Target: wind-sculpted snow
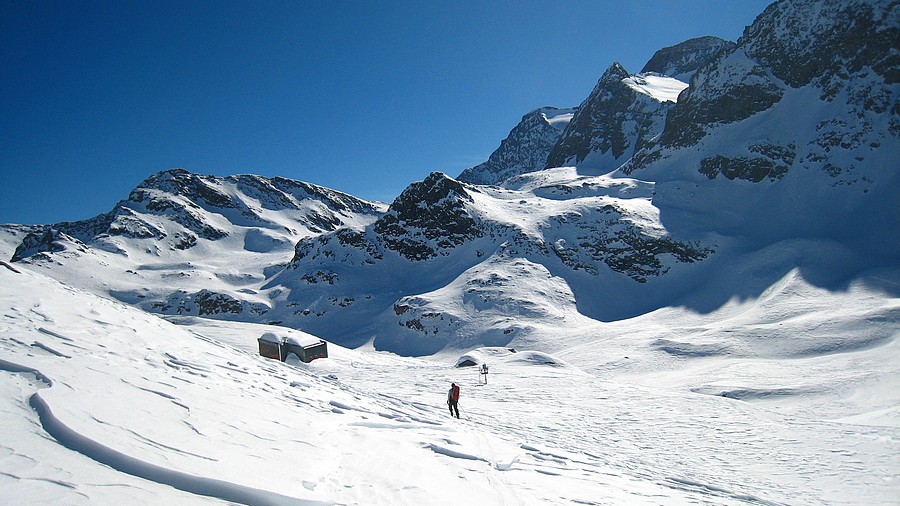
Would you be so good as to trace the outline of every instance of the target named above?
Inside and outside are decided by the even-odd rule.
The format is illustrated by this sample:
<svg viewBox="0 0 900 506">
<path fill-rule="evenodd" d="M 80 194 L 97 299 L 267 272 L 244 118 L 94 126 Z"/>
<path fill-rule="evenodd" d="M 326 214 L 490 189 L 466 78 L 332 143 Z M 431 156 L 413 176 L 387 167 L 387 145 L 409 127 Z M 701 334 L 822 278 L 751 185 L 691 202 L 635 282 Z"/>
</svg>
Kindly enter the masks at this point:
<svg viewBox="0 0 900 506">
<path fill-rule="evenodd" d="M 6 359 L 0 365 L 0 378 L 3 420 L 35 420 L 30 424 L 7 423 L 0 447 L 0 503 L 120 503 L 152 493 L 154 502 L 204 502 L 194 494 L 245 504 L 394 504 L 398 502 L 440 504 L 498 496 L 489 482 L 477 477 L 494 462 L 509 462 L 516 446 L 492 436 L 477 436 L 442 419 L 442 406 L 380 395 L 389 390 L 344 384 L 330 369 L 340 364 L 339 375 L 361 358 L 363 368 L 377 363 L 333 346 L 330 354 L 344 357 L 339 363 L 323 359 L 325 370 L 299 363 L 292 367 L 256 355 L 256 338 L 267 326 L 234 327 L 224 335 L 249 350 L 241 351 L 205 335 L 182 329 L 135 310 L 67 287 L 26 270 L 3 280 L 0 307 L 3 317 L 0 346 Z M 466 480 L 468 488 L 450 499 L 439 493 L 446 480 Z M 443 462 L 448 455 L 455 460 L 464 455 L 477 456 L 478 469 Z M 22 462 L 47 457 L 53 465 L 37 467 Z M 36 378 L 42 382 L 40 393 L 19 379 Z M 63 485 L 45 493 L 39 484 L 51 482 Z M 456 450 L 437 454 L 427 449 L 452 447 Z M 392 368 L 390 361 L 377 367 Z"/>
<path fill-rule="evenodd" d="M 53 382 L 42 373 L 36 369 L 0 359 L 0 371 L 5 371 L 15 373 L 23 373 L 33 375 L 38 380 L 48 387 L 52 386 Z"/>
<path fill-rule="evenodd" d="M 896 301 L 882 300 L 861 285 L 825 300 L 798 277 L 787 278 L 761 305 L 749 302 L 707 317 L 674 310 L 638 321 L 601 324 L 566 313 L 545 329 L 559 348 L 560 354 L 521 346 L 472 350 L 464 355 L 490 367 L 485 379 L 476 367 L 454 367 L 463 356 L 448 352 L 428 360 L 329 346 L 329 359 L 290 365 L 258 357 L 256 338 L 273 327 L 186 317 L 172 319 L 180 327 L 129 307 L 59 284 L 23 265 L 19 273 L 0 269 L 0 407 L 5 437 L 0 438 L 0 502 L 39 504 L 110 504 L 127 502 L 289 504 L 459 504 L 681 503 L 848 504 L 889 502 L 898 490 L 898 476 L 892 470 L 897 451 L 897 376 Z M 827 354 L 783 360 L 764 350 L 807 340 L 803 330 L 843 307 L 848 311 L 844 339 L 869 345 L 834 349 Z M 756 339 L 747 332 L 727 344 L 742 354 L 677 357 L 653 345 L 661 336 L 673 343 L 700 342 L 747 327 L 747 321 L 759 323 Z M 445 400 L 450 381 L 462 385 L 461 420 L 448 417 Z M 498 264 L 477 274 L 487 288 L 514 289 L 495 278 L 507 272 Z M 546 270 L 518 261 L 534 281 L 522 291 L 538 290 Z M 781 325 L 785 329 L 776 342 L 759 339 Z M 491 303 L 489 289 L 477 304 Z"/>
<path fill-rule="evenodd" d="M 37 413 L 44 430 L 63 446 L 110 467 L 115 470 L 191 493 L 218 498 L 226 501 L 250 505 L 307 505 L 334 504 L 329 502 L 301 500 L 264 490 L 256 489 L 215 479 L 199 477 L 183 472 L 176 471 L 142 461 L 129 456 L 90 439 L 74 431 L 54 416 L 51 409 L 37 392 L 29 399 L 29 404 Z"/>
</svg>

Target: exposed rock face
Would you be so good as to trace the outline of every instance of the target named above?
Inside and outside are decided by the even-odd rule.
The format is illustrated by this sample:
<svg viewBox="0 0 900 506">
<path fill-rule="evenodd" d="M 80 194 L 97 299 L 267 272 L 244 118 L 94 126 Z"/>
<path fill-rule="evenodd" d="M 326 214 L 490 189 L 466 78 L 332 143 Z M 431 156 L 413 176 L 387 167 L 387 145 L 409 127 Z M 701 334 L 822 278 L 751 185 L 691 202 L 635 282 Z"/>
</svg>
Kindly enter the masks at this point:
<svg viewBox="0 0 900 506">
<path fill-rule="evenodd" d="M 664 102 L 637 91 L 624 81 L 632 76 L 620 65 L 616 63 L 607 69 L 589 96 L 580 106 L 559 140 L 548 155 L 546 168 L 582 164 L 590 155 L 599 160 L 593 162 L 601 169 L 612 170 L 630 157 L 661 131 L 666 112 L 674 103 Z"/>
<path fill-rule="evenodd" d="M 825 1 L 802 0 L 796 2 L 780 1 L 769 6 L 745 32 L 740 43 L 746 53 L 791 87 L 799 88 L 812 83 L 824 91 L 823 99 L 832 99 L 839 88 L 845 86 L 848 79 L 867 74 L 870 68 L 886 86 L 900 82 L 900 55 L 897 51 L 897 42 L 900 35 L 900 9 L 895 2 L 887 0 Z M 884 95 L 879 94 L 870 105 L 876 112 L 885 110 Z"/>
<path fill-rule="evenodd" d="M 734 48 L 735 44 L 715 37 L 700 37 L 658 51 L 638 75 L 630 75 L 618 62 L 611 65 L 601 77 L 591 94 L 579 107 L 572 109 L 541 108 L 528 113 L 486 162 L 466 170 L 459 176 L 459 180 L 475 184 L 500 184 L 509 178 L 544 168 L 583 164 L 591 156 L 596 159 L 592 163 L 602 169 L 612 170 L 629 158 L 663 130 L 666 113 L 674 101 L 674 97 L 667 100 L 644 93 L 634 84 L 645 83 L 648 76 L 666 76 L 685 82 L 701 67 L 712 61 L 720 54 Z"/>
<path fill-rule="evenodd" d="M 688 243 L 676 240 L 661 230 L 635 224 L 630 212 L 613 204 L 608 204 L 598 209 L 583 209 L 553 218 L 558 228 L 573 230 L 566 235 L 568 239 L 561 236 L 551 241 L 553 252 L 573 271 L 583 270 L 596 276 L 607 268 L 626 275 L 639 283 L 646 283 L 649 278 L 664 276 L 669 270 L 672 264 L 667 264 L 664 257 L 672 258 L 675 262 L 690 263 L 701 261 L 714 252 L 712 248 L 695 243 Z"/>
<path fill-rule="evenodd" d="M 501 143 L 499 148 L 492 153 L 486 162 L 463 171 L 457 179 L 461 181 L 476 184 L 497 184 L 511 177 L 541 169 L 545 166 L 549 153 L 560 137 L 564 129 L 574 113 L 575 109 L 559 109 L 552 107 L 545 107 L 534 110 L 522 117 L 520 122 Z"/>
<path fill-rule="evenodd" d="M 56 254 L 68 251 L 85 252 L 88 248 L 82 242 L 56 229 L 48 228 L 40 232 L 33 232 L 26 235 L 16 250 L 12 258 L 13 263 L 34 256 L 39 256 L 43 259 L 50 259 L 48 253 Z"/>
<path fill-rule="evenodd" d="M 783 93 L 779 84 L 772 79 L 763 67 L 747 57 L 741 49 L 726 55 L 722 55 L 718 65 L 705 69 L 702 74 L 695 75 L 692 87 L 685 91 L 681 97 L 682 107 L 674 107 L 667 116 L 666 125 L 660 140 L 661 146 L 686 147 L 694 145 L 706 134 L 707 125 L 734 123 L 770 108 L 781 99 Z"/>
<path fill-rule="evenodd" d="M 853 249 L 872 241 L 881 232 L 861 224 L 868 222 L 866 216 L 898 216 L 897 206 L 890 204 L 898 179 L 897 171 L 884 171 L 885 161 L 900 157 L 900 57 L 895 46 L 900 37 L 900 6 L 888 0 L 844 1 L 779 1 L 765 10 L 745 32 L 732 51 L 720 52 L 712 62 L 700 68 L 667 117 L 664 132 L 622 167 L 622 173 L 653 181 L 689 181 L 698 199 L 675 193 L 683 185 L 665 185 L 654 198 L 665 218 L 670 215 L 701 229 L 741 234 L 763 242 L 778 241 L 798 234 L 810 237 L 831 236 L 840 228 L 844 237 L 859 236 L 849 243 Z M 894 236 L 888 242 L 892 251 L 900 251 L 900 241 Z M 771 227 L 759 227 L 761 221 L 771 222 Z"/>
<path fill-rule="evenodd" d="M 194 293 L 188 293 L 183 290 L 177 290 L 170 294 L 166 301 L 153 302 L 149 308 L 158 313 L 174 315 L 195 315 L 213 318 L 239 318 L 243 315 L 250 315 L 258 318 L 263 317 L 269 312 L 269 308 L 261 304 L 244 301 L 227 294 L 215 292 L 207 289 L 203 289 Z"/>
<path fill-rule="evenodd" d="M 732 51 L 736 43 L 715 37 L 706 36 L 690 39 L 678 44 L 661 49 L 655 53 L 640 72 L 645 73 L 654 73 L 671 77 L 685 82 L 689 82 L 694 73 L 700 68 L 714 60 L 719 53 Z"/>
<path fill-rule="evenodd" d="M 448 256 L 458 246 L 481 237 L 484 232 L 473 215 L 470 206 L 472 198 L 463 184 L 436 171 L 422 181 L 410 185 L 391 205 L 386 213 L 369 229 L 363 232 L 345 229 L 300 241 L 295 249 L 295 254 L 291 264 L 295 268 L 303 259 L 343 258 L 370 264 L 382 259 L 386 251 L 391 251 L 410 261 L 420 261 L 440 256 Z"/>
<path fill-rule="evenodd" d="M 394 201 L 386 214 L 376 222 L 374 228 L 388 249 L 396 251 L 406 258 L 412 260 L 421 260 L 432 257 L 439 253 L 446 254 L 455 247 L 481 236 L 482 232 L 466 206 L 472 199 L 460 183 L 440 173 L 433 173 L 421 183 L 413 183 Z"/>
<path fill-rule="evenodd" d="M 694 146 L 715 126 L 736 123 L 771 109 L 780 102 L 788 90 L 813 86 L 820 101 L 830 102 L 844 96 L 849 109 L 838 116 L 814 126 L 821 133 L 815 143 L 827 151 L 838 137 L 844 146 L 857 147 L 864 145 L 863 133 L 873 130 L 872 115 L 888 114 L 889 131 L 895 136 L 900 134 L 900 109 L 895 99 L 895 86 L 900 80 L 900 57 L 895 48 L 900 32 L 898 7 L 886 1 L 803 1 L 778 2 L 768 7 L 746 31 L 733 50 L 720 52 L 713 62 L 695 75 L 690 87 L 669 114 L 659 146 L 678 148 Z M 639 154 L 633 168 L 640 168 L 662 155 L 651 151 Z M 858 128 L 847 124 L 845 112 L 863 123 Z M 808 112 L 822 109 L 819 105 L 807 101 Z M 821 150 L 809 160 L 829 158 Z"/>
</svg>

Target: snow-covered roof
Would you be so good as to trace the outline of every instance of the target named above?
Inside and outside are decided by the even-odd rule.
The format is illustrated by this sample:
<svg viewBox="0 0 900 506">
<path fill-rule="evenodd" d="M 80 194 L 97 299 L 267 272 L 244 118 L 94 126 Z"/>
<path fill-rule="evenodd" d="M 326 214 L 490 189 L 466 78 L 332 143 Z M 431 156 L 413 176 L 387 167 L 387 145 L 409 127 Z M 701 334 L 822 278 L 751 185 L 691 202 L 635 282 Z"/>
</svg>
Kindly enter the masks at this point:
<svg viewBox="0 0 900 506">
<path fill-rule="evenodd" d="M 263 341 L 275 343 L 279 343 L 282 342 L 282 338 L 281 338 L 273 333 L 269 332 L 267 332 L 262 335 L 259 339 Z"/>
<path fill-rule="evenodd" d="M 260 340 L 275 343 L 283 343 L 296 345 L 304 347 L 318 344 L 322 340 L 313 335 L 300 331 L 288 329 L 279 329 L 278 331 L 266 332 L 260 338 Z"/>
</svg>

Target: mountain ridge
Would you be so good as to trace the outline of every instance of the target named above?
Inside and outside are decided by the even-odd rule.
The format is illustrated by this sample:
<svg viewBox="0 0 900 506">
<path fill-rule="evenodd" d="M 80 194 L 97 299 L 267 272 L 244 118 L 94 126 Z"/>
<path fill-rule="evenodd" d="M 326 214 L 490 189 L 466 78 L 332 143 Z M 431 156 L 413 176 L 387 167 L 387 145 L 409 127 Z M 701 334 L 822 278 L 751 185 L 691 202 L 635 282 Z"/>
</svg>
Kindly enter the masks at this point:
<svg viewBox="0 0 900 506">
<path fill-rule="evenodd" d="M 645 67 L 649 73 L 633 74 L 613 62 L 581 105 L 572 109 L 539 108 L 527 113 L 489 160 L 455 179 L 437 171 L 408 187 L 388 208 L 302 182 L 253 176 L 205 177 L 174 169 L 151 177 L 109 213 L 90 220 L 34 229 L 20 243 L 13 260 L 43 266 L 65 280 L 80 269 L 97 271 L 90 288 L 154 312 L 285 324 L 355 347 L 372 342 L 377 349 L 427 355 L 449 347 L 538 343 L 552 332 L 544 321 L 615 321 L 678 305 L 709 313 L 735 297 L 757 297 L 795 268 L 816 285 L 838 290 L 863 272 L 896 266 L 900 257 L 899 219 L 892 195 L 899 178 L 889 163 L 900 156 L 895 111 L 885 105 L 899 96 L 883 41 L 897 31 L 889 2 L 870 0 L 849 19 L 842 2 L 780 2 L 765 10 L 735 45 L 715 38 L 696 39 L 659 51 Z M 639 88 L 655 79 L 677 80 L 654 72 L 666 68 L 691 75 L 689 85 L 671 102 L 675 87 L 660 95 Z M 834 60 L 811 78 L 805 62 L 789 55 L 800 39 L 822 60 L 829 53 Z M 874 67 L 861 66 L 847 45 L 862 44 L 859 54 L 876 54 Z M 855 33 L 848 43 L 832 33 Z M 548 311 L 547 297 L 559 307 Z M 535 288 L 524 293 L 516 284 Z"/>
</svg>

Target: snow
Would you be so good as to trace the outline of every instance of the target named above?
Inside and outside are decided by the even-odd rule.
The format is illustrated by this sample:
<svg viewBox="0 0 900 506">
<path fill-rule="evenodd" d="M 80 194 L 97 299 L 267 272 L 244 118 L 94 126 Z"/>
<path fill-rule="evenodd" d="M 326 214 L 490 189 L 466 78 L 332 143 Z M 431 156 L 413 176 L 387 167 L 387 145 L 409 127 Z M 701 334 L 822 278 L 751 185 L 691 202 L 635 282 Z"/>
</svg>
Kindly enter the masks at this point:
<svg viewBox="0 0 900 506">
<path fill-rule="evenodd" d="M 430 358 L 404 358 L 366 348 L 352 350 L 330 345 L 329 358 L 291 365 L 258 356 L 256 338 L 283 330 L 267 325 L 170 316 L 169 321 L 51 280 L 27 265 L 19 273 L 0 268 L 0 413 L 5 427 L 0 442 L 0 502 L 39 504 L 226 504 L 691 504 L 862 504 L 892 503 L 900 491 L 900 456 L 898 302 L 873 289 L 875 282 L 853 284 L 845 293 L 816 289 L 792 273 L 759 300 L 735 301 L 708 315 L 672 307 L 631 320 L 601 324 L 583 320 L 554 342 L 558 352 L 501 347 L 444 352 Z M 443 400 L 450 381 L 462 385 L 462 420 L 450 418 Z M 847 325 L 823 330 L 820 337 L 844 335 L 820 350 L 807 332 L 836 317 Z M 483 385 L 477 367 L 454 367 L 464 354 L 490 366 L 489 383 Z M 778 329 L 779 339 L 759 338 Z M 716 350 L 713 335 L 725 338 Z"/>
<path fill-rule="evenodd" d="M 311 346 L 319 343 L 320 339 L 307 333 L 291 329 L 283 328 L 275 332 L 270 331 L 263 333 L 259 339 L 273 343 L 283 343 L 292 344 L 300 346 Z"/>
<path fill-rule="evenodd" d="M 675 78 L 649 73 L 631 75 L 621 81 L 634 90 L 650 97 L 660 102 L 677 102 L 678 95 L 690 85 Z"/>
<path fill-rule="evenodd" d="M 545 120 L 552 126 L 562 131 L 569 123 L 574 116 L 576 110 L 572 109 L 554 109 L 544 108 L 542 110 L 542 114 Z"/>
<path fill-rule="evenodd" d="M 323 202 L 305 199 L 301 187 L 280 197 L 240 178 L 202 178 L 205 189 L 237 207 L 198 206 L 173 188 L 147 191 L 174 206 L 174 219 L 152 212 L 136 198 L 114 225 L 132 233 L 61 239 L 68 249 L 0 269 L 0 504 L 225 504 L 897 504 L 900 491 L 900 278 L 896 196 L 900 144 L 891 132 L 893 117 L 859 105 L 866 96 L 887 107 L 900 87 L 883 88 L 871 69 L 862 68 L 826 101 L 817 85 L 793 88 L 772 77 L 743 47 L 695 78 L 690 98 L 701 102 L 752 84 L 777 94 L 772 108 L 734 121 L 709 124 L 695 147 L 659 148 L 659 160 L 629 174 L 611 170 L 622 161 L 598 152 L 578 164 L 514 176 L 499 186 L 467 187 L 467 210 L 485 234 L 424 262 L 407 262 L 390 250 L 381 258 L 322 232 L 337 223 L 372 239 L 372 225 L 386 206 L 334 215 Z M 659 254 L 665 274 L 639 282 L 599 261 L 564 264 L 560 251 L 573 255 L 631 225 L 643 235 L 691 240 L 715 253 L 691 266 Z M 736 158 L 762 155 L 791 166 L 780 178 L 732 181 L 696 170 L 710 154 Z M 317 342 L 317 333 L 329 338 L 329 358 L 282 363 L 258 356 L 258 340 Z M 624 84 L 658 102 L 675 102 L 687 84 L 651 73 L 624 78 Z M 2 226 L 0 256 L 8 259 L 32 227 Z M 228 234 L 181 250 L 178 237 L 206 226 Z M 443 401 L 450 381 L 462 385 L 462 420 L 451 419 Z M 303 266 L 285 268 L 299 239 L 321 237 Z M 544 108 L 544 119 L 558 129 L 570 123 L 574 111 Z M 224 302 L 200 319 L 196 295 L 222 296 Z M 292 324 L 312 333 L 277 326 Z"/>
</svg>

